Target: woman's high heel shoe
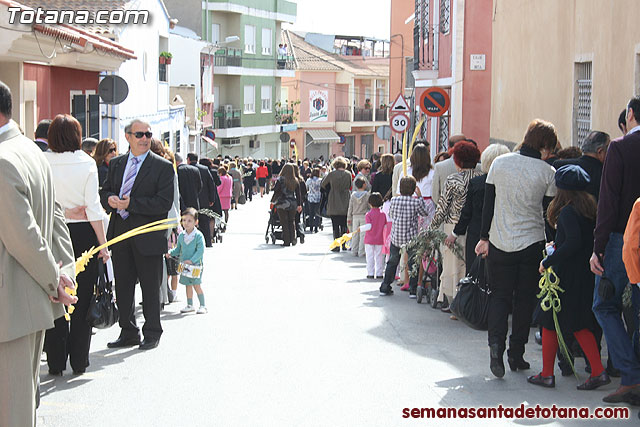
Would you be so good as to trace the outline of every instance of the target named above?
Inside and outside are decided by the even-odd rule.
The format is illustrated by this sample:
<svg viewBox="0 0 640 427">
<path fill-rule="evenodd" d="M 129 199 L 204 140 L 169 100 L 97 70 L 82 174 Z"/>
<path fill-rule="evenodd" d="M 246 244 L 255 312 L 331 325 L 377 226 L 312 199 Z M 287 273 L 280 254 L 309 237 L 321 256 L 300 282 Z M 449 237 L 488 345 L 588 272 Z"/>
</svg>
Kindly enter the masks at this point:
<svg viewBox="0 0 640 427">
<path fill-rule="evenodd" d="M 508 363 L 510 367 L 511 371 L 526 370 L 530 369 L 530 364 L 527 362 L 521 357 L 508 357 Z"/>
</svg>

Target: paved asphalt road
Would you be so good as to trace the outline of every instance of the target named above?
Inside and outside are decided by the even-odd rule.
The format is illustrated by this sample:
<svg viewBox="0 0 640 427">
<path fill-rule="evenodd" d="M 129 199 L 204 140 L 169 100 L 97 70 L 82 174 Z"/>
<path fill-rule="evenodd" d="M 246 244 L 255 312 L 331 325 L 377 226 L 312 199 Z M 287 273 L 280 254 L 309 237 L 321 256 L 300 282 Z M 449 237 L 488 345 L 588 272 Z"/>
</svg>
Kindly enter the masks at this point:
<svg viewBox="0 0 640 427">
<path fill-rule="evenodd" d="M 62 377 L 51 377 L 42 363 L 42 403 L 38 413 L 38 425 L 51 427 L 96 426 L 360 426 L 461 425 L 466 420 L 402 419 L 403 408 L 521 405 L 601 406 L 601 397 L 617 387 L 617 381 L 600 391 L 577 392 L 577 379 L 557 377 L 557 388 L 548 391 L 528 384 L 525 377 L 541 369 L 541 348 L 530 342 L 526 356 L 534 368 L 528 373 L 507 373 L 504 379 L 494 379 L 489 371 L 486 333 L 472 330 L 424 304 L 417 304 L 397 288 L 393 297 L 378 297 L 379 281 L 366 280 L 365 262 L 346 253 L 333 254 L 327 250 L 331 239 L 329 222 L 321 234 L 307 236 L 306 244 L 288 248 L 264 243 L 268 200 L 259 198 L 233 212 L 224 242 L 206 250 L 204 287 L 209 313 L 183 315 L 178 311 L 186 304 L 183 287 L 179 302 L 168 305 L 162 315 L 164 332 L 159 348 L 145 353 L 137 349 L 107 350 L 106 343 L 118 337 L 118 327 L 98 332 L 92 340 L 91 365 L 85 375 L 75 377 L 69 369 Z M 575 425 L 604 425 L 605 421 L 519 420 L 475 420 L 474 424 Z M 638 424 L 637 409 L 632 410 L 630 421 L 605 422 L 609 425 Z M 584 362 L 580 359 L 576 364 L 584 381 Z"/>
</svg>

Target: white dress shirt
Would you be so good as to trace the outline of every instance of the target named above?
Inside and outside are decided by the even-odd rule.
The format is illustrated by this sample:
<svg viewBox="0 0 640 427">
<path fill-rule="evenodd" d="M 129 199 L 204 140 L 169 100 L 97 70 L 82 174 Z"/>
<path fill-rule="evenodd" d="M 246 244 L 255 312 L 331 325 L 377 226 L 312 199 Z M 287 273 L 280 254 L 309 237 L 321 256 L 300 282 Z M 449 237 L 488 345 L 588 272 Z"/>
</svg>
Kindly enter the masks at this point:
<svg viewBox="0 0 640 427">
<path fill-rule="evenodd" d="M 56 200 L 65 209 L 71 209 L 80 206 L 86 206 L 86 214 L 89 221 L 103 220 L 104 214 L 98 192 L 98 173 L 95 161 L 81 149 L 73 152 L 56 153 L 49 151 L 43 153 L 49 162 L 52 170 Z M 86 222 L 83 220 L 78 220 L 66 219 L 67 223 Z"/>
</svg>

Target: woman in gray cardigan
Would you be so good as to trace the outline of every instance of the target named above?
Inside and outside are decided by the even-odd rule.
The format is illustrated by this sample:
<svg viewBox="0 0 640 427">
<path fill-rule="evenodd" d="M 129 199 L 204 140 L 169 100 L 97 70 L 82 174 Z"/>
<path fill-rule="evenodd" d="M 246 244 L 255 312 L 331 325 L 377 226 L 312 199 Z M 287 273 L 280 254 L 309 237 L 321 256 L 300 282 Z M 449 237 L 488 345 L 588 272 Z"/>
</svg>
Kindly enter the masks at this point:
<svg viewBox="0 0 640 427">
<path fill-rule="evenodd" d="M 332 221 L 334 238 L 337 238 L 348 232 L 347 223 L 347 215 L 350 197 L 350 190 L 352 183 L 352 176 L 346 169 L 347 164 L 345 159 L 341 157 L 337 157 L 332 164 L 333 170 L 322 180 L 321 187 L 328 191 L 327 215 L 329 215 Z M 332 250 L 339 253 L 339 247 Z"/>
</svg>

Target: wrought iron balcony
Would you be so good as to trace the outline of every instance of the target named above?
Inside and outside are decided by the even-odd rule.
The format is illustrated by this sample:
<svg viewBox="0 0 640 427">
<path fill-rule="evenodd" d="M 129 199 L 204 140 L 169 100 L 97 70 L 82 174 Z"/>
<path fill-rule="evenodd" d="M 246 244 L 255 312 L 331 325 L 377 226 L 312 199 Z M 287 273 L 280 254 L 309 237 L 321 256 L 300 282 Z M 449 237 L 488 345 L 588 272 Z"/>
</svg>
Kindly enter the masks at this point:
<svg viewBox="0 0 640 427">
<path fill-rule="evenodd" d="M 214 121 L 213 125 L 214 129 L 227 129 L 232 128 L 241 127 L 241 109 L 228 109 L 224 107 L 220 107 L 214 113 Z"/>
</svg>

